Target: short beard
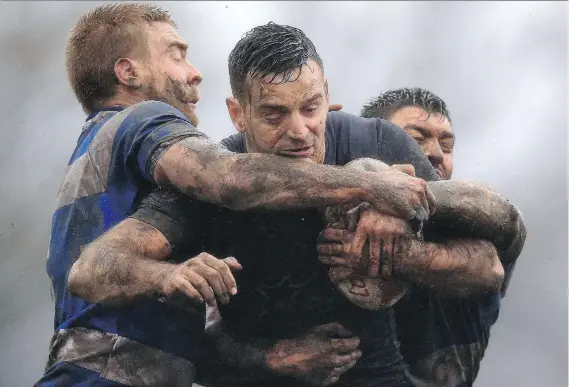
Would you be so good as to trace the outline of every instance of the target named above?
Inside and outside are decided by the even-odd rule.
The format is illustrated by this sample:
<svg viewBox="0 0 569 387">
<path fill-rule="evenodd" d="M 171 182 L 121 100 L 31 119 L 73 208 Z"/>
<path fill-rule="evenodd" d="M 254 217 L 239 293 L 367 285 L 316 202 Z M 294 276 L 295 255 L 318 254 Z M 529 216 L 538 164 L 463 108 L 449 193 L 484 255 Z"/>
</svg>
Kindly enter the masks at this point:
<svg viewBox="0 0 569 387">
<path fill-rule="evenodd" d="M 153 77 L 149 85 L 140 89 L 146 96 L 148 100 L 154 100 L 166 103 L 181 111 L 193 125 L 194 127 L 198 127 L 199 120 L 194 111 L 190 111 L 187 105 L 194 95 L 189 95 L 186 91 L 188 87 L 185 87 L 183 82 L 171 79 L 172 78 L 166 78 L 164 84 L 164 89 L 161 93 L 153 86 L 157 83 Z"/>
</svg>

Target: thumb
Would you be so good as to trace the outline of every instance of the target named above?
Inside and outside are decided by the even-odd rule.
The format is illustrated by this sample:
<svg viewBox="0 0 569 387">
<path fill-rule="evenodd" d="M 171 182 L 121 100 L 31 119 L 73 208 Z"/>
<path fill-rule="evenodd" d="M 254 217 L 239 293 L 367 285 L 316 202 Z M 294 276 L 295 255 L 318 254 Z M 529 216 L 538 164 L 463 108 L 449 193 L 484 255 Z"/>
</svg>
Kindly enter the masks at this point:
<svg viewBox="0 0 569 387">
<path fill-rule="evenodd" d="M 416 177 L 415 169 L 413 165 L 409 164 L 395 164 L 390 167 L 397 170 L 398 170 L 411 176 Z"/>
<path fill-rule="evenodd" d="M 239 271 L 242 269 L 242 265 L 233 257 L 228 257 L 223 259 L 224 263 L 226 263 L 231 270 L 234 271 Z"/>
</svg>

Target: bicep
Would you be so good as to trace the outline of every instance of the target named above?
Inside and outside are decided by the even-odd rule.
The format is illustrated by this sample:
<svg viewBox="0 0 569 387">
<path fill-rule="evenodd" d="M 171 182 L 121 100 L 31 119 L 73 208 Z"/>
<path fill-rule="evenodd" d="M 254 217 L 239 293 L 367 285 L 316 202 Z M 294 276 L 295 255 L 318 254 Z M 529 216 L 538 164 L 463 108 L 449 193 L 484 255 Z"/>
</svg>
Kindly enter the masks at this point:
<svg viewBox="0 0 569 387">
<path fill-rule="evenodd" d="M 188 250 L 196 240 L 200 221 L 200 208 L 197 202 L 173 190 L 157 188 L 145 197 L 142 200 L 136 211 L 129 218 L 145 224 L 161 234 L 170 247 L 170 252 L 176 252 Z"/>
<path fill-rule="evenodd" d="M 156 101 L 147 101 L 136 106 L 121 123 L 117 132 L 113 145 L 113 156 L 123 162 L 138 175 L 149 181 L 153 181 L 157 161 L 161 158 L 162 154 L 174 144 L 186 138 L 196 137 L 203 138 L 208 137 L 196 129 L 187 119 L 184 115 L 170 105 Z"/>
<path fill-rule="evenodd" d="M 168 258 L 172 251 L 171 245 L 167 238 L 160 230 L 145 222 L 135 218 L 127 218 L 98 239 L 95 243 L 102 245 L 115 246 L 115 248 L 120 248 L 133 255 L 143 256 L 150 259 L 163 261 Z"/>
<path fill-rule="evenodd" d="M 159 183 L 170 184 L 185 191 L 194 191 L 198 190 L 200 186 L 216 184 L 216 173 L 214 162 L 225 156 L 233 154 L 221 145 L 206 138 L 194 136 L 196 137 L 188 137 L 172 145 L 162 153 L 157 161 L 153 172 L 154 180 Z M 191 196 L 199 196 L 199 192 L 196 192 L 196 194 Z"/>
</svg>

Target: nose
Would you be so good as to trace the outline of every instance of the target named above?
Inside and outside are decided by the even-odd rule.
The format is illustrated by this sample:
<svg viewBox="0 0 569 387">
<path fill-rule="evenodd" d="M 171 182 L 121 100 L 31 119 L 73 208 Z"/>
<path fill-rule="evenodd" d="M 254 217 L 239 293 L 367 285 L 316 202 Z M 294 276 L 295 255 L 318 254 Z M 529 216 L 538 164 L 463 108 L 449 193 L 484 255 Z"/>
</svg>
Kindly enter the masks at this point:
<svg viewBox="0 0 569 387">
<path fill-rule="evenodd" d="M 425 154 L 428 158 L 432 165 L 435 167 L 442 163 L 443 161 L 444 154 L 437 140 L 432 140 L 423 146 L 423 150 Z"/>
<path fill-rule="evenodd" d="M 310 132 L 301 114 L 297 113 L 293 113 L 291 119 L 290 126 L 287 132 L 288 136 L 292 139 L 299 142 L 306 142 L 309 132 Z"/>
<path fill-rule="evenodd" d="M 197 86 L 202 83 L 203 78 L 202 74 L 189 62 L 188 63 L 190 69 L 189 78 L 188 76 L 189 81 L 188 83 L 192 86 Z"/>
</svg>

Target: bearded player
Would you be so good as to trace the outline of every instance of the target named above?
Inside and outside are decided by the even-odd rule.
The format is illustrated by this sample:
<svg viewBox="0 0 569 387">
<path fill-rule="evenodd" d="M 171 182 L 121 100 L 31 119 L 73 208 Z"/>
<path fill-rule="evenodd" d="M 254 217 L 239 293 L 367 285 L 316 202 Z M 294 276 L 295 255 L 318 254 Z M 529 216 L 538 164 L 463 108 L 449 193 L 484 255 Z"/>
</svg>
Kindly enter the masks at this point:
<svg viewBox="0 0 569 387">
<path fill-rule="evenodd" d="M 408 385 L 404 367 L 394 342 L 391 315 L 387 309 L 371 311 L 357 306 L 334 288 L 344 279 L 335 276 L 331 279 L 318 262 L 314 248 L 316 238 L 323 225 L 322 214 L 315 210 L 292 213 L 259 212 L 238 213 L 193 202 L 167 192 L 156 192 L 146 198 L 136 214 L 86 249 L 80 259 L 87 282 L 102 280 L 88 270 L 90 263 L 102 257 L 129 257 L 130 267 L 135 267 L 137 260 L 164 259 L 164 251 L 155 252 L 147 240 L 155 236 L 183 251 L 184 243 L 199 242 L 205 251 L 239 256 L 245 270 L 236 275 L 239 292 L 228 305 L 219 305 L 226 326 L 232 331 L 233 342 L 225 341 L 228 331 L 218 334 L 218 357 L 244 372 L 237 378 L 250 385 L 304 385 L 301 380 L 326 384 L 335 382 L 344 371 L 349 370 L 340 380 L 347 385 Z M 270 24 L 253 29 L 238 44 L 230 57 L 230 74 L 234 96 L 228 100 L 228 109 L 234 124 L 243 134 L 225 142 L 229 148 L 239 152 L 254 151 L 310 160 L 317 163 L 345 164 L 355 158 L 365 156 L 381 158 L 390 163 L 412 163 L 419 176 L 436 180 L 434 172 L 420 151 L 406 142 L 411 138 L 385 120 L 367 120 L 339 113 L 327 115 L 327 88 L 322 62 L 311 43 L 301 31 L 290 27 Z M 357 355 L 353 344 L 345 345 L 346 353 L 328 353 L 335 356 L 322 373 L 310 373 L 314 367 L 299 360 L 297 344 L 312 341 L 323 328 L 304 334 L 309 327 L 338 321 L 343 325 L 328 332 L 345 338 L 336 341 L 342 346 L 354 332 L 361 338 L 363 356 L 351 370 Z M 499 288 L 501 282 L 501 273 L 494 260 L 488 259 L 466 274 L 474 290 Z M 397 266 L 398 273 L 412 277 L 419 272 L 424 276 L 416 281 L 431 283 L 425 262 L 410 255 Z M 442 204 L 460 212 L 460 200 L 448 201 L 445 194 L 453 198 L 455 186 L 439 198 Z M 487 190 L 461 185 L 461 198 L 479 195 Z M 152 225 L 154 231 L 135 235 L 129 232 L 139 222 Z M 359 207 L 361 212 L 356 234 L 360 239 L 369 212 Z M 453 274 L 451 265 L 447 262 L 447 273 L 453 278 L 464 275 L 464 264 L 470 257 L 463 255 L 459 272 Z M 389 305 L 378 293 L 377 301 L 371 303 L 374 308 Z M 460 289 L 451 283 L 446 283 L 446 290 Z M 502 209 L 510 210 L 510 205 L 502 201 Z M 118 259 L 109 269 L 119 269 Z M 497 195 L 492 195 L 496 202 L 501 201 Z M 260 53 L 260 45 L 267 51 Z"/>
</svg>

